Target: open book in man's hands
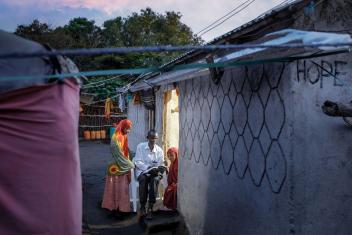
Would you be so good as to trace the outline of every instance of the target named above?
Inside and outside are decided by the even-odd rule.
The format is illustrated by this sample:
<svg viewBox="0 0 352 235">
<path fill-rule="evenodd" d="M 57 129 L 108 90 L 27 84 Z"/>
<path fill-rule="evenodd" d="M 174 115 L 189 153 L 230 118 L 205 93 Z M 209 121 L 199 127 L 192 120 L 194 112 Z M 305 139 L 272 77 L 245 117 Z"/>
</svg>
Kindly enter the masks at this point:
<svg viewBox="0 0 352 235">
<path fill-rule="evenodd" d="M 164 166 L 159 166 L 157 167 L 152 167 L 144 171 L 143 174 L 155 174 L 159 173 L 164 174 L 162 173 L 168 169 Z"/>
</svg>

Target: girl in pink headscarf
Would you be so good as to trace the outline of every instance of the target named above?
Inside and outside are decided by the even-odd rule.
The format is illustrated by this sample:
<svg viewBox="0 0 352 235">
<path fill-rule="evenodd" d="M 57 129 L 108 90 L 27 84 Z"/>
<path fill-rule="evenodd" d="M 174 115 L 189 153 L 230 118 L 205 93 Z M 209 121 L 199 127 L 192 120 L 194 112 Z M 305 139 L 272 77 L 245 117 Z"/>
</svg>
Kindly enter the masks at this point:
<svg viewBox="0 0 352 235">
<path fill-rule="evenodd" d="M 169 172 L 167 182 L 168 180 L 168 185 L 166 189 L 165 188 L 164 199 L 163 204 L 168 208 L 174 210 L 176 210 L 177 206 L 177 192 L 178 172 L 178 149 L 174 147 L 168 149 L 167 154 L 168 157 L 171 162 L 170 169 L 169 167 Z"/>
</svg>

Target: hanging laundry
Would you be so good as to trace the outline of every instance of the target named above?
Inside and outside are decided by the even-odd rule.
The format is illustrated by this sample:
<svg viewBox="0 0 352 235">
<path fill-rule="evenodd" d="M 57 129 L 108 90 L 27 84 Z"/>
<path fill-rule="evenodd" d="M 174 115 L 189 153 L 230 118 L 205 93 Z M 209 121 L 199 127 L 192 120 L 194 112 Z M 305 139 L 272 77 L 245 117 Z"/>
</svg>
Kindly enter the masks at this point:
<svg viewBox="0 0 352 235">
<path fill-rule="evenodd" d="M 139 92 L 135 92 L 137 93 L 134 93 L 133 98 L 133 103 L 134 105 L 138 105 L 141 104 L 141 96 Z"/>
<path fill-rule="evenodd" d="M 132 93 L 128 92 L 127 94 L 125 91 L 124 95 L 125 93 L 125 102 L 127 100 L 128 103 L 132 101 L 133 100 L 133 96 Z"/>
<path fill-rule="evenodd" d="M 121 112 L 124 112 L 125 108 L 125 100 L 123 95 L 121 93 L 118 97 L 118 106 Z"/>
<path fill-rule="evenodd" d="M 108 119 L 110 118 L 111 112 L 114 107 L 113 105 L 113 101 L 109 98 L 107 98 L 105 104 L 105 110 L 104 115 L 105 113 L 105 118 Z"/>
<path fill-rule="evenodd" d="M 176 91 L 176 95 L 179 96 L 180 94 L 179 88 L 177 86 Z"/>
</svg>

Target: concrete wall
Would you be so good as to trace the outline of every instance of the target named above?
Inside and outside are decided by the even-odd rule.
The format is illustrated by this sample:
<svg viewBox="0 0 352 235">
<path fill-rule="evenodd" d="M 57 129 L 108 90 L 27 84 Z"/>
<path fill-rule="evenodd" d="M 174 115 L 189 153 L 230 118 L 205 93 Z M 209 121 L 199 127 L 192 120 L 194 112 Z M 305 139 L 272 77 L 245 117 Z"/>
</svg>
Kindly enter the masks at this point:
<svg viewBox="0 0 352 235">
<path fill-rule="evenodd" d="M 244 67 L 226 70 L 219 85 L 215 85 L 209 77 L 201 77 L 185 81 L 180 83 L 180 139 L 179 204 L 180 210 L 185 217 L 192 234 L 228 234 L 232 233 L 241 234 L 281 234 L 289 231 L 289 223 L 291 211 L 290 198 L 292 191 L 290 187 L 290 172 L 288 167 L 289 157 L 292 153 L 290 136 L 292 123 L 288 117 L 292 100 L 289 94 L 290 74 L 290 68 L 281 63 L 273 65 Z"/>
<path fill-rule="evenodd" d="M 215 85 L 209 77 L 200 77 L 179 83 L 180 91 L 180 157 L 178 203 L 180 211 L 184 215 L 191 234 L 350 234 L 352 223 L 352 189 L 349 185 L 352 175 L 351 141 L 352 137 L 351 130 L 342 119 L 329 117 L 322 113 L 321 106 L 327 99 L 340 102 L 347 102 L 351 100 L 351 54 L 346 54 L 284 64 L 272 64 L 242 67 L 226 70 L 219 85 Z M 352 4 L 348 1 L 320 1 L 312 8 L 298 14 L 294 28 L 313 30 L 342 31 L 349 32 L 352 23 L 351 16 Z"/>
<path fill-rule="evenodd" d="M 297 234 L 351 234 L 350 229 L 352 225 L 352 214 L 349 209 L 352 205 L 352 190 L 347 186 L 352 178 L 351 139 L 351 129 L 346 127 L 342 118 L 332 118 L 322 114 L 320 106 L 326 99 L 342 102 L 351 102 L 351 67 L 352 61 L 351 54 L 327 57 L 311 60 L 300 61 L 292 64 L 291 73 L 294 110 L 294 146 L 293 156 L 295 160 L 294 169 L 294 184 L 295 192 L 293 196 L 296 212 L 295 221 Z M 310 30 L 331 31 L 352 33 L 352 1 L 336 0 L 338 1 L 324 1 L 308 14 L 297 19 L 293 27 Z"/>
<path fill-rule="evenodd" d="M 352 178 L 352 169 L 351 144 L 352 138 L 351 129 L 347 127 L 342 118 L 334 118 L 324 115 L 321 110 L 321 106 L 327 99 L 340 102 L 349 102 L 351 98 L 351 87 L 342 86 L 342 82 L 351 84 L 351 55 L 339 56 L 297 62 L 292 65 L 292 86 L 294 111 L 293 116 L 295 121 L 293 131 L 294 135 L 293 150 L 294 166 L 293 186 L 295 190 L 293 195 L 296 213 L 295 222 L 298 234 L 350 234 L 350 229 L 352 225 L 352 214 L 350 209 L 352 205 L 352 189 L 348 186 Z M 337 80 L 326 72 L 322 68 L 334 74 L 341 80 Z"/>
<path fill-rule="evenodd" d="M 342 119 L 329 117 L 322 113 L 321 106 L 327 99 L 347 103 L 351 98 L 351 88 L 340 84 L 349 82 L 352 72 L 349 66 L 352 62 L 348 55 L 341 55 L 312 60 L 300 61 L 286 65 L 280 64 L 231 69 L 225 72 L 220 85 L 215 86 L 207 76 L 180 82 L 180 112 L 181 120 L 180 137 L 179 208 L 187 220 L 191 234 L 214 234 L 234 232 L 238 234 L 348 234 L 352 223 L 352 189 L 348 186 L 352 176 L 352 161 L 350 144 L 352 140 L 351 130 Z M 332 69 L 331 74 L 336 74 L 339 80 L 327 74 L 313 63 L 323 65 L 326 70 Z"/>
</svg>

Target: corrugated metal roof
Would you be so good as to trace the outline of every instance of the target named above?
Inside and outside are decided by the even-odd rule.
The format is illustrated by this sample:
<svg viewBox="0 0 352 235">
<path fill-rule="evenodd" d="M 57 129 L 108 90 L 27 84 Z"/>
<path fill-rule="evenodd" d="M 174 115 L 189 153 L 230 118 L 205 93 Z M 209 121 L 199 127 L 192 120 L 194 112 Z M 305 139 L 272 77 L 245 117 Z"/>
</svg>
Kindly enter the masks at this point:
<svg viewBox="0 0 352 235">
<path fill-rule="evenodd" d="M 349 46 L 331 47 L 323 46 L 325 47 L 303 48 L 299 47 L 295 48 L 282 48 L 278 49 L 270 48 L 264 48 L 260 47 L 243 49 L 230 52 L 214 60 L 215 63 L 220 63 L 219 66 L 240 66 L 245 64 L 266 63 L 276 61 L 290 61 L 310 57 L 314 57 L 345 52 L 349 51 Z M 351 43 L 352 39 L 351 35 L 347 34 L 296 30 L 297 29 L 287 29 L 269 33 L 259 40 L 261 45 L 283 45 L 289 43 L 298 42 L 304 44 L 310 44 L 314 45 L 325 43 Z M 146 81 L 135 84 L 130 90 L 133 91 L 149 88 L 156 85 L 161 85 L 188 79 L 209 73 L 206 61 L 203 59 L 197 62 L 202 62 L 197 68 L 197 63 L 188 64 L 187 70 L 183 68 L 186 66 L 174 65 L 174 71 L 166 72 L 160 75 L 151 78 Z"/>
</svg>

